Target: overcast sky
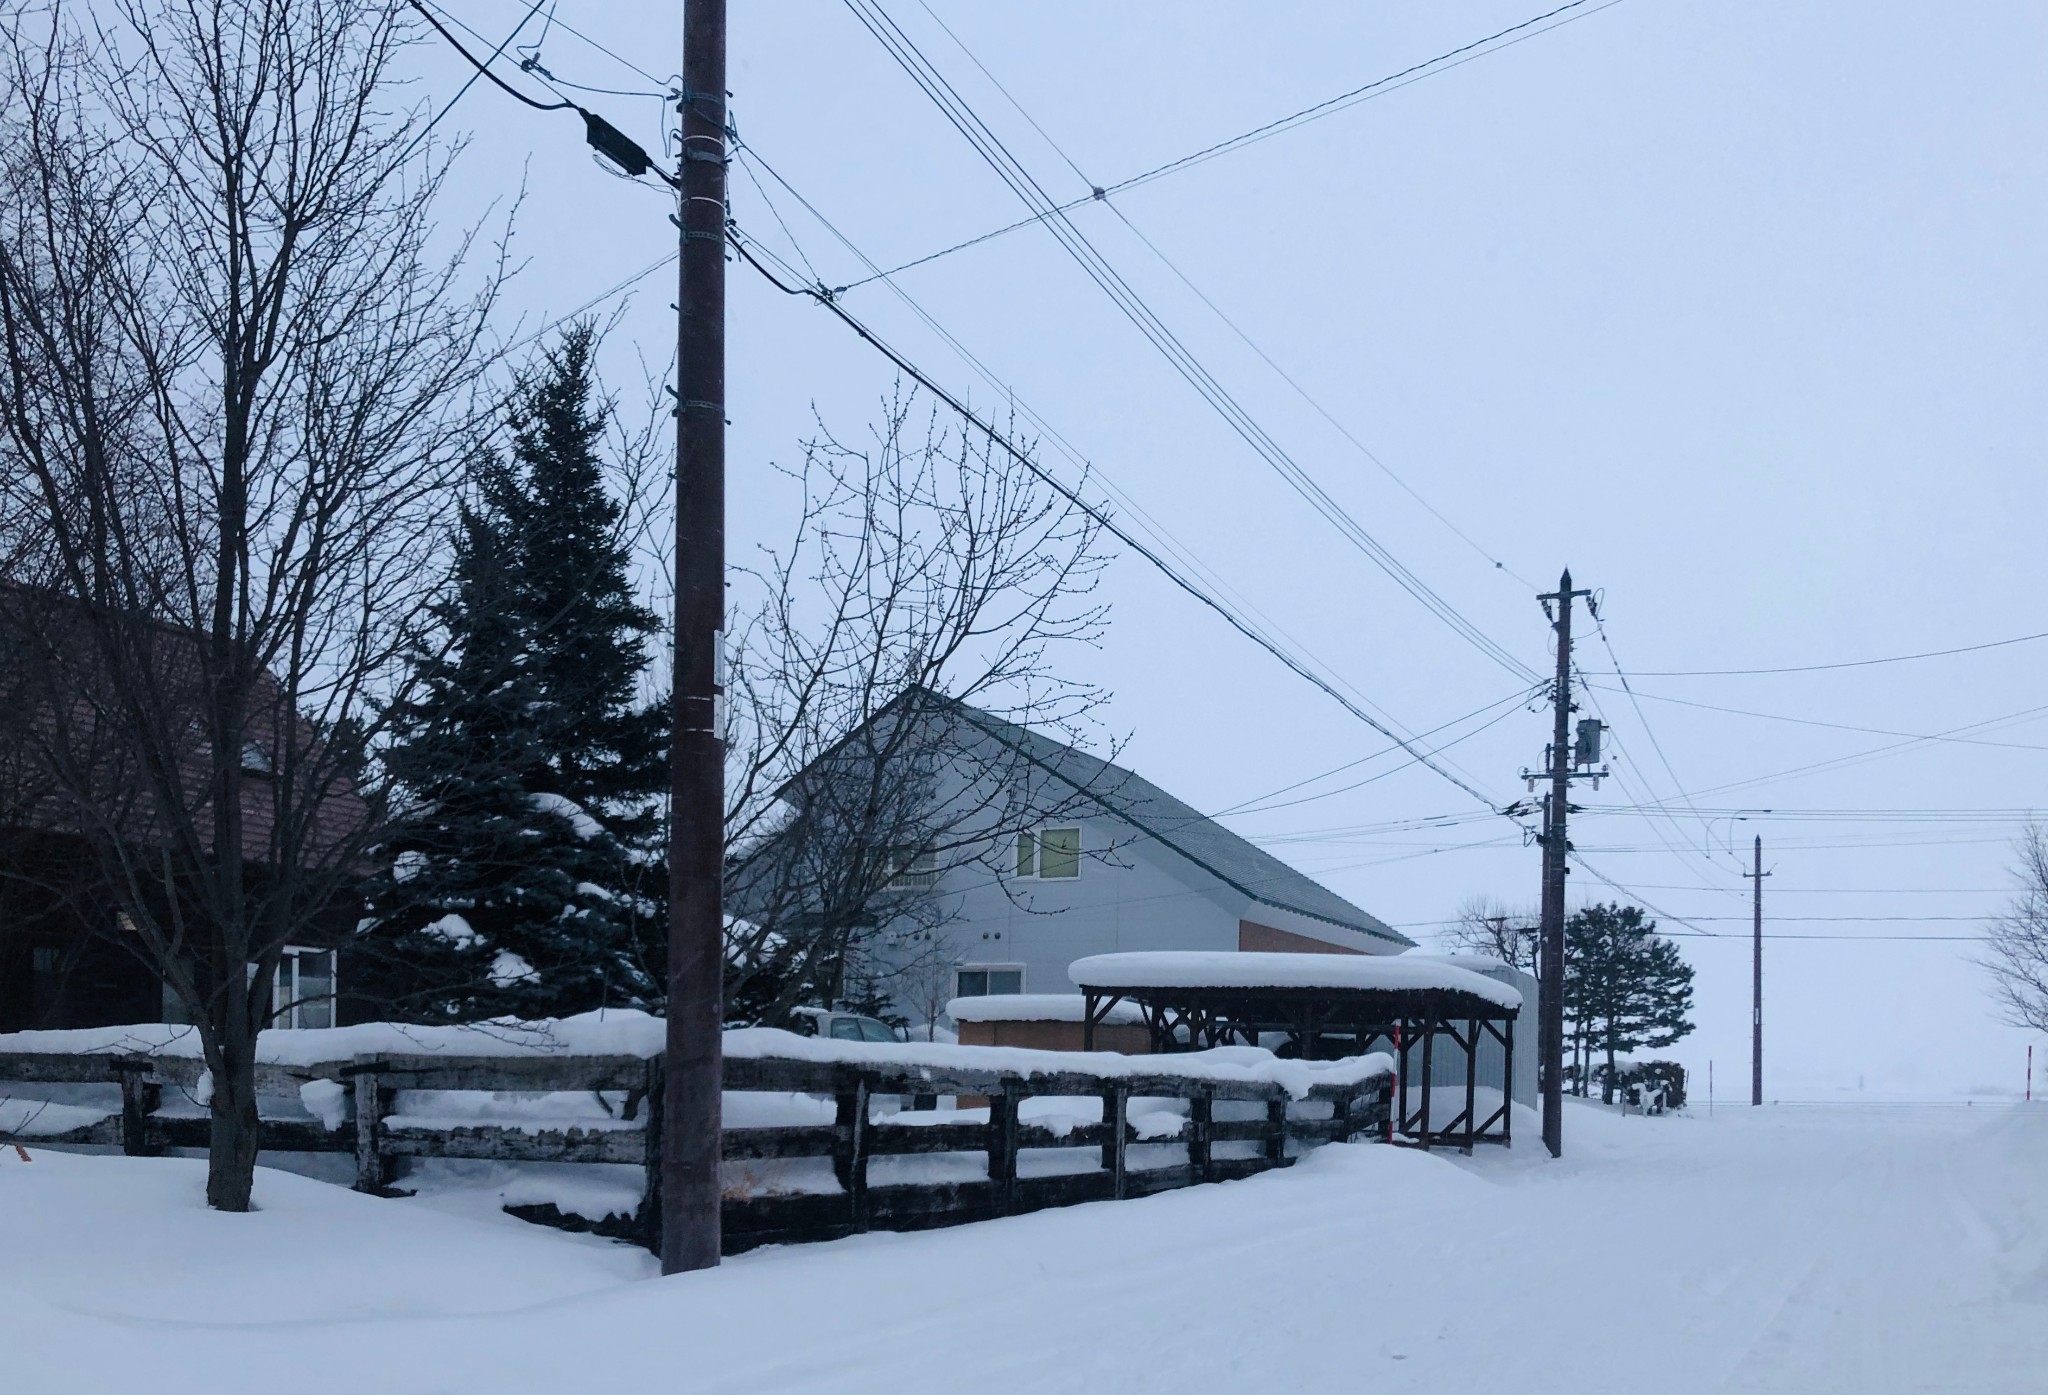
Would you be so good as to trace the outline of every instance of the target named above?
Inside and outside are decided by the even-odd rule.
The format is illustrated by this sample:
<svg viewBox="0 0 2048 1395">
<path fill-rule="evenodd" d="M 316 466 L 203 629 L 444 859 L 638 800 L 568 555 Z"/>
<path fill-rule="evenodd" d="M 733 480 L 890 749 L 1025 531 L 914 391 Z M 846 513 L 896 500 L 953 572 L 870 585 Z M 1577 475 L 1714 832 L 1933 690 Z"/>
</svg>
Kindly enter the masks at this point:
<svg viewBox="0 0 2048 1395">
<path fill-rule="evenodd" d="M 2048 775 L 2047 641 L 1823 673 L 1666 677 L 1657 672 L 1815 665 L 1947 649 L 2048 631 L 2039 539 L 2048 493 L 2042 246 L 2048 227 L 2048 11 L 2031 4 L 1588 2 L 1510 44 L 1075 212 L 1075 224 L 1253 418 L 1388 551 L 1521 666 L 1548 669 L 1550 635 L 1534 597 L 1564 568 L 1601 593 L 1608 645 L 1582 621 L 1577 657 L 1614 732 L 1616 780 L 1581 791 L 1574 841 L 1588 864 L 1654 908 L 1697 968 L 1697 1032 L 1670 1053 L 1746 1096 L 1749 1009 L 1748 848 L 1764 836 L 1769 932 L 1766 957 L 1769 1093 L 1804 1099 L 1843 1090 L 1918 1096 L 2021 1086 L 2027 1035 L 1995 1024 L 1969 937 L 2006 896 L 2011 844 Z M 1509 701 L 1525 681 L 1423 607 L 1286 485 L 1165 362 L 1043 229 L 1033 226 L 903 273 L 896 282 L 1105 479 L 1323 669 L 1415 733 L 1487 707 L 1446 755 L 1496 805 L 1522 795 L 1521 769 L 1542 764 L 1548 716 Z M 1525 21 L 1550 4 L 882 3 L 1054 197 L 1083 195 Z M 729 68 L 743 140 L 864 254 L 889 267 L 1019 218 L 1024 208 L 841 3 L 734 4 Z M 1071 656 L 1075 674 L 1105 684 L 1128 764 L 1204 810 L 1232 809 L 1383 748 L 1386 742 L 1128 554 L 1109 573 L 1114 619 L 1101 652 Z M 1285 794 L 1230 824 L 1420 940 L 1475 893 L 1533 905 L 1539 860 L 1512 825 L 1436 774 L 1384 757 Z M 472 133 L 449 210 L 466 217 L 525 182 L 513 307 L 537 326 L 670 253 L 669 197 L 596 167 L 572 115 L 535 113 L 479 83 L 438 128 Z M 847 434 L 863 431 L 893 372 L 825 314 L 732 270 L 729 539 L 736 559 L 786 525 L 789 500 L 769 464 L 791 460 L 816 411 Z M 556 79 L 629 93 L 661 90 L 679 62 L 679 3 L 558 0 L 521 33 Z M 856 256 L 784 190 L 734 170 L 734 214 L 755 237 L 833 286 L 865 274 Z M 993 407 L 997 394 L 879 281 L 844 301 L 939 378 Z M 673 344 L 671 271 L 636 287 L 609 351 L 618 378 Z M 579 94 L 652 149 L 669 123 L 649 96 Z M 528 0 L 440 0 L 496 44 Z M 420 53 L 421 97 L 439 103 L 467 76 L 458 59 Z M 1573 901 L 1621 896 L 1575 869 Z"/>
</svg>

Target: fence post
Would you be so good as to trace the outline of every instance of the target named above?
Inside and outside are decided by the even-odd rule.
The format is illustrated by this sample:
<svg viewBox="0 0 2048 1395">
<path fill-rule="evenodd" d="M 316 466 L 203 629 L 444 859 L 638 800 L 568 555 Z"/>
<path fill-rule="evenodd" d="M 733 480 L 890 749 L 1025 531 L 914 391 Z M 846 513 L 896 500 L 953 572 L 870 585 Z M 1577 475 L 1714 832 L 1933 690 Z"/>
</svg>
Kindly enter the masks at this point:
<svg viewBox="0 0 2048 1395">
<path fill-rule="evenodd" d="M 995 1193 L 998 1214 L 1010 1214 L 1015 1211 L 1018 1152 L 1018 1114 L 1019 1096 L 1014 1082 L 1006 1081 L 1004 1093 L 990 1097 L 988 1171 Z"/>
<path fill-rule="evenodd" d="M 150 1066 L 147 1062 L 123 1061 L 114 1068 L 119 1072 L 122 1099 L 121 1120 L 121 1139 L 123 1155 L 134 1157 L 152 1156 L 155 1150 L 150 1147 L 147 1134 L 148 1118 L 160 1104 L 161 1086 L 149 1079 Z"/>
<path fill-rule="evenodd" d="M 1105 1140 L 1102 1146 L 1102 1166 L 1112 1174 L 1112 1198 L 1121 1200 L 1126 1197 L 1127 1174 L 1128 1092 L 1126 1087 L 1119 1084 L 1106 1089 L 1103 1096 L 1103 1118 L 1105 1129 Z"/>
<path fill-rule="evenodd" d="M 868 1081 L 862 1076 L 856 1080 L 853 1093 L 836 1095 L 835 1172 L 848 1197 L 850 1229 L 857 1234 L 867 1229 L 867 1172 L 868 1168 L 867 1137 L 870 1100 Z"/>
<path fill-rule="evenodd" d="M 1190 1116 L 1187 1144 L 1190 1164 L 1195 1180 L 1203 1182 L 1211 1180 L 1212 1174 L 1211 1158 L 1212 1154 L 1210 1130 L 1213 1116 L 1213 1101 L 1207 1086 L 1198 1086 L 1190 1101 Z"/>
<path fill-rule="evenodd" d="M 635 1218 L 644 1244 L 659 1253 L 661 1228 L 661 1164 L 664 1115 L 664 1057 L 655 1056 L 647 1059 L 644 1068 L 643 1097 L 641 1105 L 645 1112 L 643 1145 L 644 1191 Z"/>
<path fill-rule="evenodd" d="M 1286 1160 L 1285 1150 L 1288 1102 L 1284 1095 L 1268 1102 L 1267 1111 L 1268 1132 L 1264 1142 L 1265 1159 L 1269 1165 L 1276 1167 L 1284 1165 Z"/>
<path fill-rule="evenodd" d="M 375 1054 L 357 1054 L 355 1058 L 351 1081 L 355 1117 L 356 1191 L 380 1194 L 388 1184 L 388 1174 L 381 1149 L 385 1108 L 388 1093 L 381 1084 L 380 1061 Z"/>
</svg>

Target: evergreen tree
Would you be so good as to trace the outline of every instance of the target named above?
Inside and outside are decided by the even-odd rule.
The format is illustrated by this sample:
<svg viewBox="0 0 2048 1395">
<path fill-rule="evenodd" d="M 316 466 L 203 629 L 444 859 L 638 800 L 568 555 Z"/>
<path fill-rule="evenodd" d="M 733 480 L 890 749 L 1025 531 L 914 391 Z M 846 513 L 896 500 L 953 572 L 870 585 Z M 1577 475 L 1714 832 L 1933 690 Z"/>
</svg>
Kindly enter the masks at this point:
<svg viewBox="0 0 2048 1395">
<path fill-rule="evenodd" d="M 1617 1055 L 1635 1050 L 1668 1046 L 1691 1032 L 1692 972 L 1671 940 L 1656 934 L 1656 925 L 1638 907 L 1611 905 L 1588 906 L 1571 917 L 1566 932 L 1565 1005 L 1571 1025 L 1581 1093 L 1593 1051 L 1605 1053 L 1604 1101 L 1611 1102 Z"/>
<path fill-rule="evenodd" d="M 656 997 L 664 882 L 657 844 L 666 773 L 662 709 L 638 699 L 655 617 L 633 599 L 620 505 L 606 492 L 601 448 L 609 419 L 591 367 L 595 332 L 581 324 L 516 385 L 508 410 L 510 460 L 487 458 L 477 467 L 477 502 L 461 511 L 450 595 L 437 612 L 439 653 L 423 646 L 414 653 L 420 696 L 392 714 L 395 738 L 385 757 L 398 802 L 372 894 L 369 977 L 386 1013 L 428 1021 L 565 1015 L 605 1005 L 645 1004 Z"/>
</svg>

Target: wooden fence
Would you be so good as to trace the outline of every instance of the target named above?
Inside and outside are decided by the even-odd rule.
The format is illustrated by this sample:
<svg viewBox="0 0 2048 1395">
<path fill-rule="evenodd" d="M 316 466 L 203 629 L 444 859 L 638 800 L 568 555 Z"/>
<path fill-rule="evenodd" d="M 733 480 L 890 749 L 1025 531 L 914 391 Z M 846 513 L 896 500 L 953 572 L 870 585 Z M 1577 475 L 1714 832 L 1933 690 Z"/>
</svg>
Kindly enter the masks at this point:
<svg viewBox="0 0 2048 1395">
<path fill-rule="evenodd" d="M 1388 1076 L 1313 1085 L 1301 1101 L 1270 1082 L 1208 1079 L 1148 1062 L 1145 1074 L 1109 1075 L 1081 1069 L 1025 1074 L 997 1069 L 732 1057 L 725 1060 L 724 1090 L 807 1094 L 835 1100 L 835 1123 L 726 1128 L 722 1153 L 728 1163 L 827 1158 L 838 1190 L 763 1194 L 742 1184 L 730 1187 L 722 1210 L 726 1249 L 832 1238 L 864 1231 L 931 1228 L 1087 1201 L 1141 1196 L 1191 1184 L 1242 1177 L 1291 1163 L 1295 1152 L 1323 1142 L 1385 1135 Z M 342 1062 L 258 1067 L 258 1094 L 295 1096 L 308 1081 L 335 1080 L 353 1097 L 348 1117 L 333 1129 L 318 1120 L 261 1120 L 262 1150 L 353 1153 L 357 1190 L 391 1195 L 391 1161 L 398 1158 L 452 1158 L 643 1165 L 647 1182 L 636 1215 L 593 1225 L 555 1214 L 552 1207 L 512 1209 L 529 1218 L 645 1240 L 657 1232 L 662 1083 L 660 1060 L 621 1056 L 472 1056 L 379 1054 Z M 0 1083 L 119 1084 L 121 1110 L 68 1132 L 0 1136 L 0 1143 L 112 1146 L 137 1157 L 208 1145 L 208 1119 L 158 1113 L 166 1087 L 194 1088 L 204 1068 L 198 1060 L 171 1057 L 0 1053 Z M 519 1092 L 624 1092 L 626 1104 L 614 1127 L 503 1125 L 424 1126 L 392 1122 L 392 1095 L 399 1090 Z M 909 1123 L 872 1118 L 874 1097 L 937 1094 L 987 1097 L 988 1121 Z M 880 1157 L 980 1154 L 974 1179 L 869 1185 L 870 1164 Z M 1033 1096 L 1100 1099 L 1102 1121 L 1057 1128 L 1020 1121 L 1019 1104 Z M 1019 1175 L 1020 1153 L 1094 1149 L 1099 1164 L 1049 1175 Z M 1129 1120 L 1132 1100 L 1186 1100 L 1187 1116 L 1168 1134 L 1154 1117 L 1144 1138 Z M 1250 1119 L 1216 1118 L 1219 1101 L 1263 1105 Z M 1254 1143 L 1249 1156 L 1217 1156 L 1216 1144 Z"/>
</svg>

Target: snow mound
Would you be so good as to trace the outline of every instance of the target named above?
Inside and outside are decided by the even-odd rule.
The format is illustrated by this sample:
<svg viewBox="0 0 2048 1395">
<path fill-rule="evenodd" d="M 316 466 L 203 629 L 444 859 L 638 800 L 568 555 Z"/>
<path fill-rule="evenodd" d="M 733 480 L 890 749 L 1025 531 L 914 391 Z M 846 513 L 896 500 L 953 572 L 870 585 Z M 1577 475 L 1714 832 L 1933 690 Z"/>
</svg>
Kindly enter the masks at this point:
<svg viewBox="0 0 2048 1395">
<path fill-rule="evenodd" d="M 1227 951 L 1144 951 L 1089 956 L 1071 963 L 1068 974 L 1086 989 L 1107 990 L 1146 988 L 1285 988 L 1411 991 L 1433 989 L 1463 992 L 1512 1011 L 1521 1008 L 1521 992 L 1436 956 L 1383 956 Z"/>
<path fill-rule="evenodd" d="M 957 1022 L 1056 1022 L 1079 1023 L 1086 1019 L 1086 997 L 1078 994 L 1014 994 L 957 997 L 947 1004 L 946 1013 Z M 1136 1004 L 1117 1003 L 1101 1021 L 1113 1025 L 1140 1025 L 1145 1020 L 1142 1011 Z"/>
</svg>

